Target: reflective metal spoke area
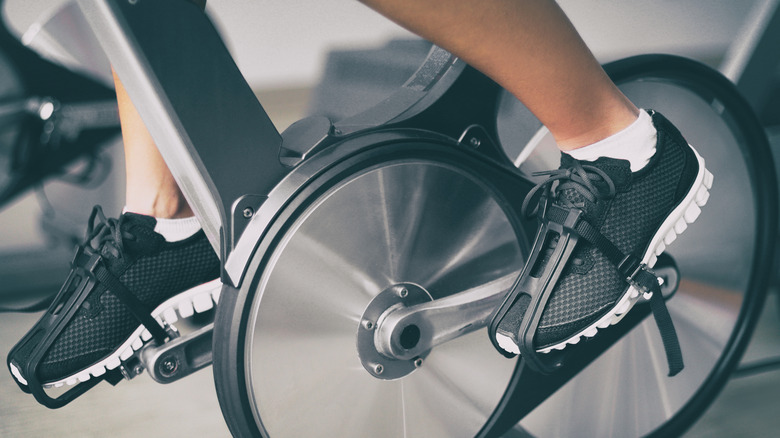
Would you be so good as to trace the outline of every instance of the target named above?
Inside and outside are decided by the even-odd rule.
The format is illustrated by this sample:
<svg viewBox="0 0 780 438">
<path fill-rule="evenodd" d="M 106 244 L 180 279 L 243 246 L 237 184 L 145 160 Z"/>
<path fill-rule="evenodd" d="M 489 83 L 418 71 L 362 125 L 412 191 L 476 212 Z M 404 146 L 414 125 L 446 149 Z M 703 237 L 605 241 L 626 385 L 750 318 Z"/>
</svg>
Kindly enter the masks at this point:
<svg viewBox="0 0 780 438">
<path fill-rule="evenodd" d="M 701 154 L 715 177 L 710 199 L 701 217 L 666 250 L 677 262 L 681 275 L 681 286 L 668 303 L 680 340 L 686 367 L 677 377 L 666 377 L 666 360 L 658 331 L 652 318 L 648 318 L 521 422 L 524 428 L 535 436 L 550 437 L 612 436 L 616 437 L 643 436 L 655 430 L 676 414 L 692 399 L 729 353 L 731 337 L 738 327 L 738 319 L 751 278 L 754 249 L 757 244 L 756 225 L 756 203 L 743 153 L 749 146 L 740 138 L 735 137 L 729 114 L 721 102 L 711 96 L 700 96 L 679 85 L 653 80 L 638 80 L 621 85 L 624 92 L 641 107 L 655 109 L 675 123 L 687 139 Z M 537 163 L 540 156 L 558 153 L 554 151 L 535 151 Z M 728 378 L 721 374 L 716 379 Z"/>
<path fill-rule="evenodd" d="M 502 396 L 516 363 L 495 353 L 484 328 L 435 346 L 412 371 L 390 380 L 371 374 L 357 352 L 357 337 L 364 311 L 381 292 L 400 283 L 414 283 L 424 289 L 435 300 L 518 272 L 525 260 L 510 223 L 491 190 L 470 174 L 449 165 L 417 160 L 388 162 L 345 179 L 314 201 L 284 235 L 260 279 L 253 309 L 247 356 L 248 383 L 256 419 L 271 437 L 333 436 L 344 437 L 472 437 L 480 430 Z"/>
</svg>

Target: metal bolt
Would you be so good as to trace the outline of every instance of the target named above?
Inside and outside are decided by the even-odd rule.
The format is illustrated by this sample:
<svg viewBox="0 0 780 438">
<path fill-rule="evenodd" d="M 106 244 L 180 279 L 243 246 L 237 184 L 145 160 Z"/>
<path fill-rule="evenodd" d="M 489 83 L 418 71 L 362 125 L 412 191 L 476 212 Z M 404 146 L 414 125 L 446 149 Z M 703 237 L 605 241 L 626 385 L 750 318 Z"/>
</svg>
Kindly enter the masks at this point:
<svg viewBox="0 0 780 438">
<path fill-rule="evenodd" d="M 138 375 L 142 373 L 144 368 L 143 367 L 142 365 L 138 364 L 139 365 L 135 365 L 133 369 L 133 375 Z"/>
<path fill-rule="evenodd" d="M 338 129 L 334 129 L 333 133 L 336 135 L 340 135 L 344 132 L 342 130 Z"/>
<path fill-rule="evenodd" d="M 424 361 L 422 358 L 418 357 L 413 360 L 413 363 L 415 367 L 415 368 L 419 368 L 423 365 Z"/>
<path fill-rule="evenodd" d="M 174 375 L 178 369 L 179 364 L 178 359 L 174 356 L 166 356 L 161 362 L 159 369 L 160 373 L 165 377 L 170 377 Z"/>
<path fill-rule="evenodd" d="M 54 102 L 50 100 L 44 100 L 38 109 L 38 114 L 41 120 L 49 120 L 54 114 L 56 108 Z"/>
<path fill-rule="evenodd" d="M 398 291 L 398 295 L 402 298 L 404 298 L 408 296 L 408 292 L 409 293 L 407 288 L 403 287 Z"/>
<path fill-rule="evenodd" d="M 252 217 L 254 213 L 254 210 L 250 207 L 245 207 L 243 211 L 243 216 L 248 219 Z"/>
<path fill-rule="evenodd" d="M 383 365 L 379 364 L 374 364 L 373 368 L 374 372 L 376 375 L 380 375 L 383 373 L 384 369 Z"/>
<path fill-rule="evenodd" d="M 469 142 L 472 147 L 474 148 L 478 148 L 481 144 L 481 140 L 475 137 L 472 137 Z"/>
<path fill-rule="evenodd" d="M 363 320 L 362 322 L 362 326 L 367 330 L 373 330 L 374 328 L 374 324 L 372 321 L 368 320 Z"/>
</svg>

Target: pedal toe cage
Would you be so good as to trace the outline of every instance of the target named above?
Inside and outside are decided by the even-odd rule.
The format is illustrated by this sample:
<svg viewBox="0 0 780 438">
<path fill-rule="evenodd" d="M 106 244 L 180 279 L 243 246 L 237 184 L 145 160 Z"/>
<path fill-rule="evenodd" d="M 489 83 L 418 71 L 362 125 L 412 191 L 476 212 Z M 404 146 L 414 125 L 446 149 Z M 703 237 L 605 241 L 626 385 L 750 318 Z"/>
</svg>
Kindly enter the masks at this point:
<svg viewBox="0 0 780 438">
<path fill-rule="evenodd" d="M 626 255 L 582 217 L 583 212 L 578 209 L 565 209 L 551 204 L 546 196 L 540 202 L 538 213 L 541 223 L 528 261 L 518 280 L 492 318 L 488 328 L 490 339 L 496 349 L 507 357 L 516 356 L 500 346 L 497 339 L 499 325 L 506 319 L 510 324 L 519 323 L 513 328 L 520 355 L 531 369 L 542 374 L 551 374 L 563 366 L 565 355 L 563 351 L 552 351 L 548 353 L 538 353 L 534 341 L 542 316 L 553 290 L 559 279 L 580 238 L 595 246 L 612 262 L 628 284 L 649 298 L 651 309 L 660 332 L 669 367 L 669 376 L 673 376 L 680 372 L 684 366 L 681 352 L 675 329 L 665 303 L 657 275 L 632 254 Z M 522 299 L 529 301 L 518 319 L 517 311 L 523 307 Z M 547 255 L 549 259 L 545 263 L 543 257 Z M 548 244 L 551 240 L 555 241 L 554 245 Z"/>
<path fill-rule="evenodd" d="M 56 385 L 54 389 L 75 383 L 73 387 L 58 396 L 52 397 L 45 391 L 53 386 L 39 379 L 39 369 L 42 361 L 54 343 L 80 310 L 91 307 L 91 303 L 85 303 L 101 284 L 115 295 L 150 332 L 156 342 L 161 343 L 168 337 L 168 333 L 152 316 L 142 303 L 123 286 L 115 276 L 109 272 L 102 257 L 94 250 L 85 246 L 79 246 L 71 263 L 71 270 L 63 285 L 50 306 L 33 328 L 9 353 L 7 360 L 8 367 L 22 391 L 32 394 L 38 402 L 49 408 L 55 409 L 67 404 L 104 380 L 114 385 L 128 376 L 122 364 L 115 368 L 98 374 L 90 372 L 88 367 L 75 374 L 72 381 Z M 89 377 L 83 378 L 84 373 L 89 373 Z"/>
<path fill-rule="evenodd" d="M 545 353 L 538 353 L 534 345 L 534 340 L 542 315 L 556 284 L 580 237 L 575 228 L 579 221 L 583 211 L 572 209 L 567 211 L 555 206 L 544 200 L 540 209 L 541 226 L 538 231 L 528 260 L 519 278 L 501 305 L 496 311 L 488 327 L 491 342 L 503 354 L 508 357 L 516 356 L 498 345 L 497 339 L 498 327 L 516 305 L 522 306 L 521 300 L 528 301 L 516 331 L 517 335 L 516 339 L 521 356 L 530 368 L 542 374 L 549 374 L 560 368 L 563 364 L 562 354 L 557 352 Z M 560 209 L 562 214 L 552 215 L 559 220 L 551 219 L 551 215 L 547 214 L 548 209 Z M 543 258 L 548 255 L 549 259 L 542 266 Z M 552 246 L 547 243 L 552 241 L 558 241 Z"/>
</svg>

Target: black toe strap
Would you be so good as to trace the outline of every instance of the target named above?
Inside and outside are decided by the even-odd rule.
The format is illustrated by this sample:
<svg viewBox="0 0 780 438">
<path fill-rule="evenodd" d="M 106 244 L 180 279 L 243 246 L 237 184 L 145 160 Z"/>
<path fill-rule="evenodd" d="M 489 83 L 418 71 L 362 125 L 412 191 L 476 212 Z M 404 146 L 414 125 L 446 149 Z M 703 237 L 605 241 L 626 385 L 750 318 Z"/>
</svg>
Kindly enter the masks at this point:
<svg viewBox="0 0 780 438">
<path fill-rule="evenodd" d="M 619 272 L 623 275 L 627 282 L 642 293 L 651 292 L 650 304 L 652 312 L 660 333 L 669 368 L 669 376 L 673 376 L 679 373 L 684 367 L 683 358 L 676 330 L 662 295 L 658 277 L 634 255 L 626 255 L 589 223 L 585 220 L 581 220 L 575 228 L 579 235 L 599 249 L 617 268 Z"/>
<path fill-rule="evenodd" d="M 554 288 L 578 242 L 579 236 L 573 227 L 580 221 L 581 211 L 571 208 L 563 216 L 552 219 L 545 217 L 537 234 L 533 248 L 522 274 L 492 318 L 488 326 L 490 339 L 499 352 L 509 357 L 514 356 L 501 347 L 497 341 L 498 331 L 510 332 L 517 337 L 513 341 L 517 344 L 519 352 L 527 365 L 538 373 L 547 374 L 555 372 L 563 364 L 558 355 L 537 353 L 535 343 L 535 337 L 545 308 Z M 547 245 L 552 240 L 556 241 L 555 245 Z"/>
<path fill-rule="evenodd" d="M 151 312 L 132 292 L 123 285 L 119 279 L 115 276 L 101 263 L 96 266 L 93 270 L 96 279 L 101 283 L 121 301 L 128 309 L 137 320 L 150 332 L 157 343 L 162 344 L 168 336 L 164 328 L 152 317 Z"/>
<path fill-rule="evenodd" d="M 655 286 L 652 290 L 653 294 L 650 300 L 651 309 L 660 332 L 664 348 L 666 353 L 669 369 L 669 376 L 676 376 L 684 367 L 683 358 L 676 331 L 662 294 L 656 278 L 654 281 Z"/>
</svg>

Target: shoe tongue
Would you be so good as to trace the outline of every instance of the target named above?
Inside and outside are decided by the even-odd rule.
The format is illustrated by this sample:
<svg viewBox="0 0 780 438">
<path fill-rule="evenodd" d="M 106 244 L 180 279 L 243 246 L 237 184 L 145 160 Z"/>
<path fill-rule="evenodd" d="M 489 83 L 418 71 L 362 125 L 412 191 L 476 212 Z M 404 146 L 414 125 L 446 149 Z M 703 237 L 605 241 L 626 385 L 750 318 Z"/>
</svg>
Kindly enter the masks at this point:
<svg viewBox="0 0 780 438">
<path fill-rule="evenodd" d="M 632 177 L 629 161 L 605 157 L 601 157 L 594 161 L 583 161 L 577 160 L 567 154 L 562 153 L 560 169 L 573 168 L 576 162 L 595 167 L 604 172 L 613 182 L 617 192 L 629 185 Z M 604 212 L 605 205 L 600 202 L 601 206 L 592 202 L 575 189 L 570 188 L 559 191 L 559 196 L 564 198 L 570 203 L 576 206 L 584 212 L 586 218 L 591 221 L 597 222 Z M 604 180 L 598 179 L 592 181 L 593 185 L 606 194 L 609 190 L 609 186 Z"/>
<path fill-rule="evenodd" d="M 124 217 L 122 225 L 123 229 L 136 237 L 135 239 L 124 239 L 124 246 L 131 251 L 147 252 L 156 250 L 165 240 L 163 236 L 154 231 L 157 221 L 154 217 L 140 214 L 127 212 L 123 214 Z"/>
<path fill-rule="evenodd" d="M 125 216 L 124 223 L 127 227 L 134 227 L 138 226 L 140 227 L 149 228 L 153 230 L 157 222 L 155 218 L 151 216 L 129 212 L 123 214 L 124 218 Z"/>
<path fill-rule="evenodd" d="M 607 157 L 600 157 L 594 161 L 579 161 L 580 164 L 589 165 L 599 169 L 609 176 L 618 190 L 626 186 L 631 182 L 632 174 L 630 167 L 630 162 L 626 160 Z M 561 168 L 569 168 L 574 166 L 574 163 L 578 161 L 568 154 L 561 153 Z"/>
</svg>

